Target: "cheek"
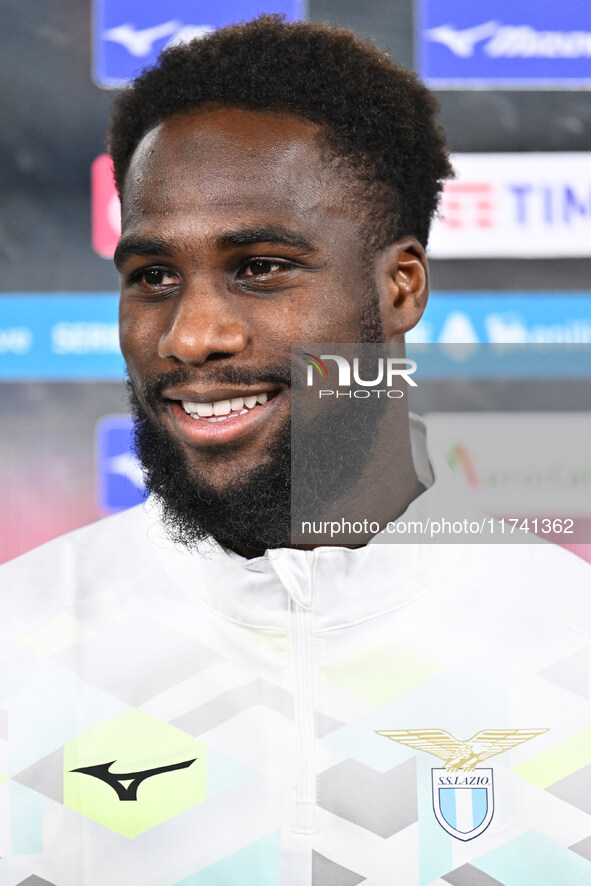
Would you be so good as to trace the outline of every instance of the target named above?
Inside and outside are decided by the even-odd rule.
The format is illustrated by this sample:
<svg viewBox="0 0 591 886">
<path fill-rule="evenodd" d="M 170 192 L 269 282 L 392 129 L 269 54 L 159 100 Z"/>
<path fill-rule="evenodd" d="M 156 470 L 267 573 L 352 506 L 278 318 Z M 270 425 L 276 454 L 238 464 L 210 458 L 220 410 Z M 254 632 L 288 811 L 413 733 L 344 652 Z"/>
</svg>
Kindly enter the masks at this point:
<svg viewBox="0 0 591 886">
<path fill-rule="evenodd" d="M 347 272 L 347 267 L 343 264 L 342 273 L 331 272 L 316 275 L 289 300 L 289 304 L 277 305 L 273 313 L 277 324 L 287 322 L 290 326 L 291 337 L 293 341 L 339 341 L 339 335 L 349 335 L 358 330 L 360 318 L 369 294 L 367 280 Z"/>
<path fill-rule="evenodd" d="M 135 311 L 122 303 L 120 307 L 119 319 L 120 339 L 121 350 L 132 379 L 135 371 L 141 371 L 149 366 L 150 362 L 158 357 L 158 343 L 161 335 L 160 325 L 157 321 L 156 312 L 141 312 Z"/>
<path fill-rule="evenodd" d="M 138 333 L 138 324 L 133 322 L 123 308 L 120 308 L 119 319 L 119 335 L 120 347 L 125 360 L 128 367 L 135 357 L 138 347 L 137 337 Z"/>
<path fill-rule="evenodd" d="M 299 320 L 299 333 L 301 341 L 336 342 L 357 341 L 359 336 L 360 320 L 363 308 L 362 299 L 357 288 L 340 288 L 336 287 L 325 293 L 317 293 L 312 306 L 307 310 L 301 312 Z"/>
</svg>

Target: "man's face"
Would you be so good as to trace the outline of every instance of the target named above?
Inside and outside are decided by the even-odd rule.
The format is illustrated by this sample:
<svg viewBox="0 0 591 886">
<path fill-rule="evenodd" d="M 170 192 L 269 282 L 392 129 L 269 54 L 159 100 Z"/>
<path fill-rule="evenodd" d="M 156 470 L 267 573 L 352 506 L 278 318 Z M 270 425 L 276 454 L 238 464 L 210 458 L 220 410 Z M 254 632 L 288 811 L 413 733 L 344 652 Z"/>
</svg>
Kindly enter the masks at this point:
<svg viewBox="0 0 591 886">
<path fill-rule="evenodd" d="M 302 341 L 352 341 L 379 336 L 379 316 L 372 316 L 373 329 L 365 329 L 372 289 L 361 219 L 351 208 L 351 189 L 345 178 L 327 163 L 317 127 L 292 116 L 230 109 L 219 109 L 170 118 L 146 135 L 133 156 L 123 195 L 122 239 L 115 258 L 121 274 L 121 343 L 131 382 L 144 411 L 181 448 L 189 474 L 210 489 L 223 493 L 272 458 L 273 448 L 290 422 L 290 344 Z"/>
<path fill-rule="evenodd" d="M 292 116 L 232 109 L 211 109 L 170 118 L 147 134 L 133 156 L 122 197 L 122 238 L 114 257 L 121 276 L 120 334 L 132 389 L 131 403 L 136 425 L 136 450 L 144 468 L 148 488 L 159 497 L 171 536 L 190 546 L 206 535 L 247 554 L 284 544 L 290 533 L 290 375 L 292 342 L 380 342 L 414 324 L 421 312 L 415 294 L 425 281 L 424 257 L 410 237 L 373 256 L 368 248 L 368 233 L 358 201 L 359 184 L 331 160 L 318 127 Z M 322 421 L 308 420 L 303 436 L 311 454 L 305 471 L 311 500 L 334 501 L 342 493 L 342 481 L 316 465 L 313 454 L 323 445 L 327 428 L 343 427 L 343 435 L 354 433 L 353 424 L 337 409 Z M 353 444 L 347 451 L 355 466 L 349 482 L 368 459 L 368 448 L 361 437 L 359 459 Z"/>
</svg>

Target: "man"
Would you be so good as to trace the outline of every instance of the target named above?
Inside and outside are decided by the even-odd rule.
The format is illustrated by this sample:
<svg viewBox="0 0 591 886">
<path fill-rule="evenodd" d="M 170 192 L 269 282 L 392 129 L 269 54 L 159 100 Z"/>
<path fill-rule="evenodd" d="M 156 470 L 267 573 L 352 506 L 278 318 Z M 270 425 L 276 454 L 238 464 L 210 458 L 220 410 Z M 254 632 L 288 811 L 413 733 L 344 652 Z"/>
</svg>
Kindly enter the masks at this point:
<svg viewBox="0 0 591 886">
<path fill-rule="evenodd" d="M 10 564 L 3 570 L 2 709 L 5 713 L 0 856 L 6 884 L 189 886 L 345 886 L 349 884 L 581 884 L 589 878 L 591 829 L 584 786 L 591 760 L 588 691 L 583 682 L 589 647 L 589 571 L 583 563 L 546 545 L 387 545 L 382 531 L 350 546 L 296 545 L 290 537 L 290 346 L 300 342 L 399 344 L 422 315 L 428 287 L 424 247 L 443 178 L 451 174 L 432 99 L 415 78 L 345 32 L 265 17 L 168 52 L 116 102 L 109 140 L 122 202 L 122 236 L 115 259 L 121 275 L 121 342 L 129 372 L 138 448 L 152 495 L 146 505 L 70 534 Z M 350 509 L 376 501 L 378 524 L 430 513 L 444 479 L 426 448 L 424 428 L 397 406 L 391 473 L 370 457 L 343 494 Z"/>
</svg>

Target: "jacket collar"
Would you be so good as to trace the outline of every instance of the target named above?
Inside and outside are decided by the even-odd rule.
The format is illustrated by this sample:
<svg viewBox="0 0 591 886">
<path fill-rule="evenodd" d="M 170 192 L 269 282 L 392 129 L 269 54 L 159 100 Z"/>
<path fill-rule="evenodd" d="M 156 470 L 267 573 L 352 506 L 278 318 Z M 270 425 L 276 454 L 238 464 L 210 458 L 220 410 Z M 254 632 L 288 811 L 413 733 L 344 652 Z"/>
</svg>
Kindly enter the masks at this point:
<svg viewBox="0 0 591 886">
<path fill-rule="evenodd" d="M 193 552 L 170 543 L 160 522 L 157 503 L 149 498 L 144 510 L 154 551 L 166 573 L 183 592 L 231 621 L 260 629 L 283 630 L 288 628 L 290 610 L 296 605 L 313 611 L 317 630 L 331 630 L 369 619 L 402 606 L 447 576 L 461 556 L 461 545 L 405 542 L 407 535 L 382 531 L 361 548 L 353 549 L 337 546 L 323 546 L 310 551 L 286 548 L 268 551 L 261 557 L 246 559 L 209 539 Z M 428 452 L 426 427 L 414 415 L 411 419 L 411 444 L 417 475 L 427 490 L 413 501 L 397 522 L 427 521 L 430 515 L 442 513 L 441 502 L 449 502 L 454 491 L 448 467 Z"/>
</svg>

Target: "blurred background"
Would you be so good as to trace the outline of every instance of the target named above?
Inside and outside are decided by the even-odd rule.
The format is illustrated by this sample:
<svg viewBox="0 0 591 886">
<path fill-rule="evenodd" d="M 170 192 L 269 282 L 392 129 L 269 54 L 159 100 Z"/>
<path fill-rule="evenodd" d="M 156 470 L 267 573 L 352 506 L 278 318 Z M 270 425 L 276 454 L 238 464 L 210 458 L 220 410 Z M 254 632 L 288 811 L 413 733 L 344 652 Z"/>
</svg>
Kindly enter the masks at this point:
<svg viewBox="0 0 591 886">
<path fill-rule="evenodd" d="M 141 472 L 129 450 L 129 424 L 117 334 L 117 277 L 110 259 L 119 234 L 118 206 L 103 137 L 114 91 L 155 60 L 164 45 L 200 36 L 219 26 L 270 11 L 346 27 L 374 40 L 398 62 L 417 71 L 436 92 L 458 178 L 447 186 L 430 245 L 432 297 L 425 318 L 410 337 L 415 342 L 590 344 L 591 340 L 591 9 L 587 0 L 558 4 L 549 0 L 279 0 L 55 0 L 3 0 L 2 9 L 0 171 L 2 186 L 0 209 L 0 563 L 57 535 L 141 500 Z M 557 385 L 550 397 L 528 407 L 538 415 L 536 434 L 551 436 L 558 420 L 565 436 L 582 439 L 575 466 L 555 444 L 533 476 L 525 447 L 499 446 L 501 462 L 479 470 L 478 442 L 457 418 L 463 407 L 438 389 L 429 411 L 437 411 L 452 469 L 487 502 L 487 485 L 495 486 L 495 509 L 498 513 L 498 475 L 503 469 L 510 501 L 516 484 L 537 484 L 562 504 L 552 516 L 568 516 L 569 491 L 576 486 L 577 509 L 586 500 L 591 521 L 591 455 L 581 430 L 591 419 L 588 383 L 569 396 Z M 510 428 L 509 415 L 525 408 L 508 386 L 504 396 L 480 394 L 477 409 L 496 416 L 496 429 Z M 577 542 L 573 550 L 591 561 L 591 545 Z"/>
</svg>

